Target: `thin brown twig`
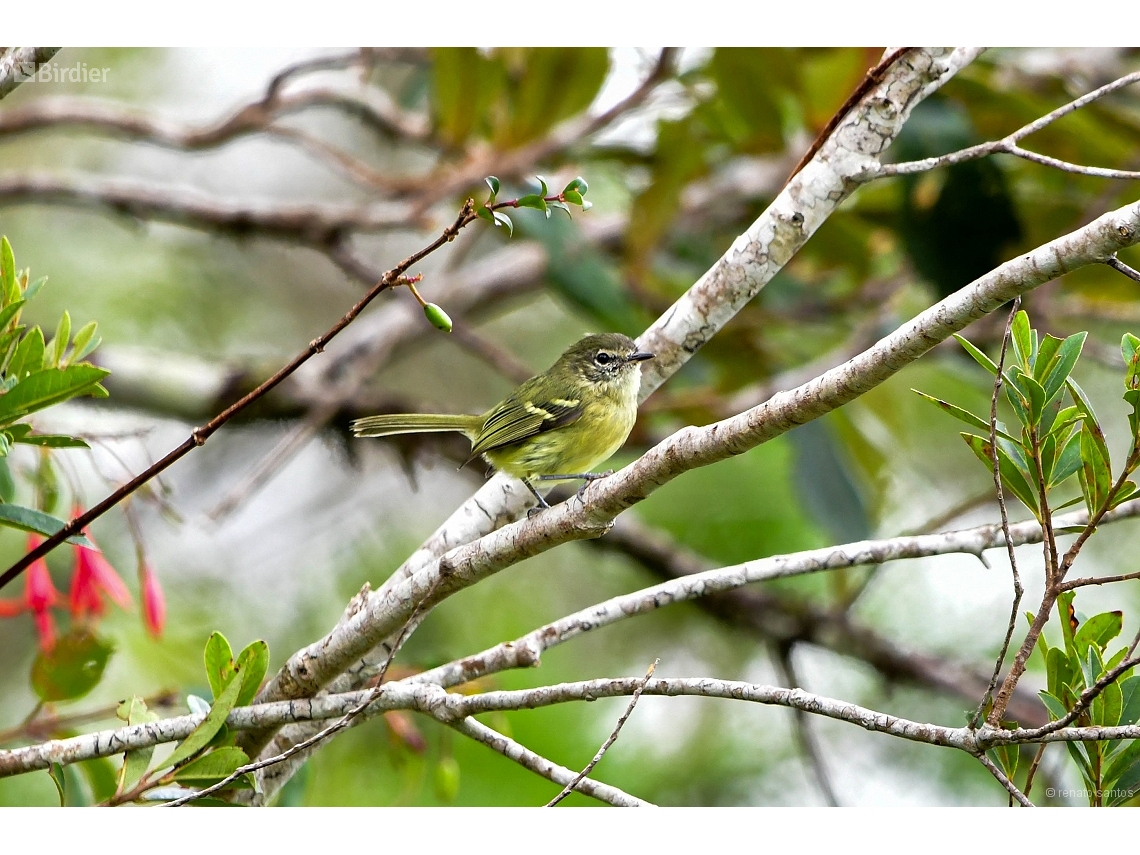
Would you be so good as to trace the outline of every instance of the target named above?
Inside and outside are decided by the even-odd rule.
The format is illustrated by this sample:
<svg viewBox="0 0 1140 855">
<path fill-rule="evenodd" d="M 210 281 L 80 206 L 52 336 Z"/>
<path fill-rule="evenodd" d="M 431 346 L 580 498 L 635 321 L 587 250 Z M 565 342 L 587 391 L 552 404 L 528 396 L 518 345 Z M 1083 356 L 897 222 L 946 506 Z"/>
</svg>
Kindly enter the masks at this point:
<svg viewBox="0 0 1140 855">
<path fill-rule="evenodd" d="M 984 752 L 974 755 L 982 764 L 1006 789 L 1012 798 L 1016 800 L 1022 807 L 1033 807 L 1035 806 L 1024 793 L 1022 793 L 1010 779 L 987 757 Z"/>
<path fill-rule="evenodd" d="M 997 439 L 997 406 L 1003 378 L 1004 365 L 1013 321 L 1021 305 L 1021 297 L 1014 300 L 1005 325 L 991 400 L 990 421 L 990 438 L 992 462 L 992 471 L 1000 512 L 1002 527 L 1013 579 L 1014 598 L 1007 630 L 988 687 L 971 719 L 971 727 L 978 727 L 987 704 L 992 699 L 1016 625 L 1018 611 L 1024 591 L 1017 566 L 1013 540 L 1010 534 L 1008 512 L 1005 500 L 1000 470 Z"/>
<path fill-rule="evenodd" d="M 1045 751 L 1049 743 L 1042 742 L 1039 746 L 1030 765 L 1027 775 L 1024 790 L 1026 797 L 1029 797 L 1036 773 L 1039 767 Z"/>
<path fill-rule="evenodd" d="M 1117 256 L 1113 255 L 1104 262 L 1109 266 L 1128 277 L 1140 283 L 1140 272 L 1134 268 L 1119 260 Z"/>
<path fill-rule="evenodd" d="M 209 437 L 233 417 L 279 384 L 313 356 L 323 351 L 328 342 L 352 322 L 375 297 L 392 286 L 407 269 L 452 240 L 461 229 L 476 218 L 473 200 L 468 199 L 454 222 L 442 231 L 440 236 L 427 246 L 410 255 L 389 271 L 334 325 L 271 377 L 202 427 L 196 428 L 184 442 L 154 464 L 48 538 L 0 575 L 0 590 L 33 562 L 85 527 L 186 454 L 205 443 Z"/>
<path fill-rule="evenodd" d="M 560 793 L 547 803 L 546 807 L 553 807 L 557 805 L 571 794 L 582 780 L 586 778 L 616 740 L 622 728 L 631 715 L 646 685 L 653 674 L 660 660 L 656 658 L 649 668 L 632 695 L 629 705 L 617 722 L 615 727 L 607 739 L 593 758 L 581 772 L 570 782 L 563 789 Z"/>
</svg>

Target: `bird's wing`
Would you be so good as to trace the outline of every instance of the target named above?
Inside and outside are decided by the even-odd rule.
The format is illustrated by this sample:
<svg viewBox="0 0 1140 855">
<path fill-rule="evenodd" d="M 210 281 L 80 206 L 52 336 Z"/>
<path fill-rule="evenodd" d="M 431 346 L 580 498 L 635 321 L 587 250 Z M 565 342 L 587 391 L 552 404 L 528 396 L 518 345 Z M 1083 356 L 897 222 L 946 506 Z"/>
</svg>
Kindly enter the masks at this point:
<svg viewBox="0 0 1140 855">
<path fill-rule="evenodd" d="M 522 395 L 512 395 L 489 414 L 479 435 L 473 444 L 472 457 L 496 448 L 521 441 L 537 434 L 571 424 L 581 417 L 583 410 L 580 399 L 531 400 Z"/>
</svg>

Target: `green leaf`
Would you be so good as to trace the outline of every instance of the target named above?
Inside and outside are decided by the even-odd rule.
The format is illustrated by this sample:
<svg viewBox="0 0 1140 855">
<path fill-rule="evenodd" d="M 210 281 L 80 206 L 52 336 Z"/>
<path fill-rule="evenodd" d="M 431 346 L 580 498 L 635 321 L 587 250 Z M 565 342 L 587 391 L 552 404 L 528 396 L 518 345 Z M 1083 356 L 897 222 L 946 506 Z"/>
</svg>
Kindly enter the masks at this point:
<svg viewBox="0 0 1140 855">
<path fill-rule="evenodd" d="M 1122 338 L 1121 345 L 1121 352 L 1126 366 L 1125 385 L 1127 389 L 1140 389 L 1140 338 L 1130 333 L 1125 333 Z"/>
<path fill-rule="evenodd" d="M 1138 488 L 1137 484 L 1130 480 L 1123 482 L 1113 497 L 1110 507 L 1112 509 L 1136 496 Z"/>
<path fill-rule="evenodd" d="M 108 375 L 109 371 L 92 365 L 80 364 L 61 369 L 48 369 L 34 373 L 24 378 L 6 394 L 0 397 L 0 425 L 8 424 L 26 415 L 77 396 L 92 393 L 100 380 Z"/>
<path fill-rule="evenodd" d="M 538 195 L 542 197 L 549 195 L 549 190 L 546 180 L 540 175 L 536 175 L 535 179 L 539 182 L 540 188 Z"/>
<path fill-rule="evenodd" d="M 1105 767 L 1103 777 L 1106 789 L 1114 788 L 1115 781 L 1120 778 L 1134 765 L 1140 762 L 1140 740 L 1133 740 L 1129 746 L 1114 757 Z"/>
<path fill-rule="evenodd" d="M 0 504 L 0 526 L 5 526 L 46 536 L 52 536 L 66 525 L 66 521 L 35 509 L 13 504 Z M 94 548 L 93 544 L 85 537 L 81 535 L 75 535 L 67 539 L 67 542 Z"/>
<path fill-rule="evenodd" d="M 267 671 L 269 663 L 269 651 L 268 644 L 263 640 L 255 640 L 242 651 L 237 660 L 237 668 L 242 674 L 243 685 L 235 706 L 244 706 L 249 704 L 257 694 Z"/>
<path fill-rule="evenodd" d="M 85 628 L 74 629 L 58 640 L 50 653 L 40 652 L 33 663 L 31 675 L 32 686 L 41 700 L 48 703 L 79 698 L 91 691 L 100 681 L 107 663 L 114 649 Z"/>
<path fill-rule="evenodd" d="M 571 190 L 567 190 L 562 194 L 566 201 L 574 204 L 581 205 L 583 204 L 583 197 L 578 192 Z"/>
<path fill-rule="evenodd" d="M 1113 611 L 1098 614 L 1088 619 L 1078 630 L 1074 638 L 1074 644 L 1079 655 L 1084 656 L 1090 645 L 1095 645 L 1102 651 L 1108 643 L 1120 633 L 1122 626 L 1122 611 Z"/>
<path fill-rule="evenodd" d="M 1014 354 L 1022 369 L 1026 373 L 1030 372 L 1034 355 L 1031 330 L 1026 310 L 1019 310 L 1014 317 L 1011 328 L 1011 342 Z"/>
<path fill-rule="evenodd" d="M 1080 332 L 1066 338 L 1060 346 L 1055 363 L 1041 382 L 1047 397 L 1051 397 L 1063 388 L 1080 355 L 1087 336 L 1087 332 Z"/>
<path fill-rule="evenodd" d="M 497 196 L 500 191 L 500 180 L 495 176 L 488 176 L 485 180 L 490 189 L 493 196 Z"/>
<path fill-rule="evenodd" d="M 250 758 L 239 748 L 230 746 L 218 748 L 186 764 L 175 772 L 173 780 L 186 784 L 195 784 L 199 786 L 208 786 L 225 778 L 242 766 L 248 764 Z"/>
<path fill-rule="evenodd" d="M 2 310 L 0 310 L 0 330 L 4 330 L 15 318 L 20 311 L 22 307 L 26 304 L 26 300 L 19 300 L 8 305 Z"/>
<path fill-rule="evenodd" d="M 1081 432 L 1075 431 L 1065 444 L 1053 467 L 1048 479 L 1050 488 L 1060 484 L 1079 471 L 1082 465 L 1081 454 Z"/>
<path fill-rule="evenodd" d="M 35 297 L 48 280 L 48 276 L 42 276 L 31 283 L 24 291 L 23 298 L 25 301 L 29 301 Z"/>
<path fill-rule="evenodd" d="M 542 196 L 535 194 L 528 194 L 516 200 L 518 207 L 533 208 L 544 211 L 547 211 L 547 204 Z"/>
<path fill-rule="evenodd" d="M 1083 427 L 1088 429 L 1096 442 L 1107 467 L 1111 470 L 1110 457 L 1103 431 L 1086 395 L 1076 382 L 1070 378 L 1065 381 L 1075 405 L 1083 416 Z"/>
<path fill-rule="evenodd" d="M 68 361 L 72 363 L 80 362 L 99 342 L 95 335 L 97 328 L 97 324 L 94 320 L 79 329 L 75 334 L 72 344 L 72 352 Z M 90 351 L 86 348 L 94 341 Z"/>
<path fill-rule="evenodd" d="M 0 237 L 0 285 L 2 285 L 4 305 L 8 305 L 20 299 L 20 293 L 17 285 L 14 255 L 12 248 L 6 236 Z"/>
<path fill-rule="evenodd" d="M 1055 647 L 1050 649 L 1046 659 L 1047 685 L 1049 693 L 1058 698 L 1062 695 L 1062 686 L 1071 682 L 1074 670 L 1063 648 Z"/>
<path fill-rule="evenodd" d="M 1044 691 L 1039 691 L 1038 694 L 1050 714 L 1051 720 L 1058 720 L 1067 715 L 1068 711 L 1064 704 L 1056 697 L 1052 693 Z"/>
<path fill-rule="evenodd" d="M 1039 425 L 1044 409 L 1047 398 L 1044 388 L 1028 374 L 1022 373 L 1019 368 L 1015 367 L 1010 371 L 1010 379 L 1028 405 L 1029 418 L 1032 425 Z"/>
<path fill-rule="evenodd" d="M 120 771 L 119 779 L 123 790 L 132 786 L 145 774 L 153 756 L 154 746 L 149 746 L 144 748 L 136 749 L 125 753 L 123 765 Z"/>
<path fill-rule="evenodd" d="M 45 347 L 43 334 L 39 327 L 35 325 L 24 337 L 17 346 L 10 361 L 6 372 L 8 376 L 22 380 L 31 373 L 42 371 Z"/>
<path fill-rule="evenodd" d="M 105 801 L 113 796 L 116 790 L 117 778 L 117 770 L 109 757 L 99 757 L 76 763 L 75 766 L 86 781 L 95 802 L 99 803 Z"/>
<path fill-rule="evenodd" d="M 962 408 L 924 393 L 916 389 L 911 389 L 918 395 L 941 409 L 949 415 L 980 430 L 990 431 L 990 422 Z M 1012 442 L 1019 441 L 1004 430 L 999 421 L 996 434 Z"/>
<path fill-rule="evenodd" d="M 987 753 L 993 761 L 997 763 L 1005 774 L 1012 780 L 1016 772 L 1020 753 L 1018 744 L 1007 744 L 998 746 Z"/>
<path fill-rule="evenodd" d="M 485 205 L 476 208 L 476 215 L 480 218 L 485 220 L 493 224 L 495 223 L 493 211 Z"/>
<path fill-rule="evenodd" d="M 158 716 L 147 708 L 145 701 L 141 697 L 133 696 L 120 703 L 116 710 L 116 716 L 130 725 L 142 722 L 150 722 L 158 720 Z"/>
<path fill-rule="evenodd" d="M 999 442 L 998 452 L 999 468 L 1004 486 L 1037 517 L 1038 511 L 1035 491 L 1031 487 L 1026 473 L 1022 471 L 1024 467 L 1017 464 L 1007 451 Z M 988 439 L 967 433 L 960 434 L 978 458 L 992 471 L 991 447 Z"/>
<path fill-rule="evenodd" d="M 1094 433 L 1090 430 L 1087 421 L 1081 427 L 1081 467 L 1078 471 L 1082 490 L 1090 515 L 1096 513 L 1104 504 L 1111 488 L 1111 476 L 1108 460 L 1102 452 L 1102 446 L 1096 439 Z"/>
<path fill-rule="evenodd" d="M 553 202 L 549 203 L 550 208 L 554 208 L 563 210 L 567 215 L 567 217 L 572 219 L 571 211 L 565 203 L 558 201 Z"/>
<path fill-rule="evenodd" d="M 214 699 L 218 698 L 234 672 L 234 666 L 232 649 L 227 639 L 222 633 L 215 631 L 208 638 L 204 651 L 204 661 L 207 678 Z"/>
<path fill-rule="evenodd" d="M 1043 383 L 1045 377 L 1054 365 L 1056 361 L 1056 354 L 1063 340 L 1050 335 L 1046 334 L 1039 344 L 1036 357 L 1034 361 L 1032 375 L 1039 382 Z"/>
<path fill-rule="evenodd" d="M 50 360 L 51 367 L 58 366 L 61 361 L 69 343 L 71 334 L 71 321 L 69 313 L 65 310 L 62 314 L 53 339 Z"/>
<path fill-rule="evenodd" d="M 1140 723 L 1140 675 L 1134 675 L 1120 682 L 1122 697 L 1122 707 L 1120 719 L 1120 725 L 1130 725 Z"/>
<path fill-rule="evenodd" d="M 1114 791 L 1108 803 L 1111 806 L 1121 805 L 1133 799 L 1140 791 L 1140 763 L 1134 763 L 1130 768 L 1121 773 L 1120 777 L 1113 783 L 1110 789 Z"/>
<path fill-rule="evenodd" d="M 588 191 L 588 185 L 585 179 L 579 176 L 569 182 L 563 190 L 563 194 L 573 192 L 580 196 L 585 196 Z"/>
<path fill-rule="evenodd" d="M 52 448 L 89 448 L 88 444 L 82 439 L 65 435 L 36 434 L 32 435 L 25 435 L 13 440 L 19 443 Z"/>
<path fill-rule="evenodd" d="M 60 806 L 64 807 L 66 803 L 66 784 L 64 771 L 64 767 L 58 763 L 52 763 L 49 768 L 49 774 L 56 788 L 60 802 Z M 7 240 L 5 236 L 3 239 L 4 246 L 7 247 Z"/>
<path fill-rule="evenodd" d="M 1095 698 L 1090 706 L 1090 717 L 1093 724 L 1112 728 L 1118 724 L 1122 709 L 1122 696 L 1119 684 L 1115 682 L 1106 686 L 1104 690 Z"/>
<path fill-rule="evenodd" d="M 992 361 L 987 355 L 962 336 L 958 334 L 954 334 L 954 338 L 959 342 L 969 355 L 992 375 L 997 375 L 997 364 Z"/>
<path fill-rule="evenodd" d="M 505 225 L 507 227 L 509 235 L 513 237 L 513 222 L 509 216 L 496 210 L 493 214 L 494 220 L 496 226 L 501 226 Z"/>
<path fill-rule="evenodd" d="M 1073 607 L 1073 602 L 1075 595 L 1075 591 L 1068 591 L 1059 595 L 1057 602 L 1057 607 L 1060 620 L 1065 647 L 1071 661 L 1077 658 L 1074 640 L 1077 629 L 1073 625 L 1075 618 Z"/>
<path fill-rule="evenodd" d="M 238 671 L 228 681 L 222 692 L 213 705 L 205 720 L 184 740 L 176 748 L 159 768 L 163 769 L 173 766 L 177 767 L 206 747 L 225 724 L 226 719 L 233 708 L 242 686 L 242 676 Z"/>
</svg>

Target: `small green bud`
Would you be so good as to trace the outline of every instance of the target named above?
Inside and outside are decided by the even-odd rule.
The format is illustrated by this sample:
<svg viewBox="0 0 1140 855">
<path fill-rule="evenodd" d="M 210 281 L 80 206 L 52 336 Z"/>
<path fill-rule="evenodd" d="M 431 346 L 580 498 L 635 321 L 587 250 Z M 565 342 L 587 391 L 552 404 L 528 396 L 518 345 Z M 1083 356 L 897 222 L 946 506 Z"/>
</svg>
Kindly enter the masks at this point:
<svg viewBox="0 0 1140 855">
<path fill-rule="evenodd" d="M 448 756 L 440 759 L 435 769 L 434 778 L 435 792 L 440 801 L 447 803 L 453 803 L 457 797 L 460 783 L 460 767 L 454 757 Z"/>
<path fill-rule="evenodd" d="M 444 332 L 450 333 L 453 329 L 453 325 L 452 321 L 445 311 L 439 306 L 433 303 L 427 303 L 423 306 L 425 315 L 431 324 L 438 329 Z"/>
</svg>

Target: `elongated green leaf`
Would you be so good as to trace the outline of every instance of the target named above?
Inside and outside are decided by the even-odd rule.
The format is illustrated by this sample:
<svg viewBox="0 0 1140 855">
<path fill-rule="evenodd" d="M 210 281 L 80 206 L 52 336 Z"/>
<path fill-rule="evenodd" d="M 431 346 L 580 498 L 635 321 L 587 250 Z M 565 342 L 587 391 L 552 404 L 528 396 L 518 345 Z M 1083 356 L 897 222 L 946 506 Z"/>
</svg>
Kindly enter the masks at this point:
<svg viewBox="0 0 1140 855">
<path fill-rule="evenodd" d="M 1049 693 L 1059 698 L 1062 694 L 1062 686 L 1072 681 L 1073 669 L 1063 648 L 1055 647 L 1050 649 L 1046 660 L 1047 670 L 1047 684 Z"/>
<path fill-rule="evenodd" d="M 1041 382 L 1047 397 L 1051 397 L 1063 388 L 1081 353 L 1087 336 L 1087 332 L 1080 332 L 1066 338 L 1060 345 L 1055 363 Z"/>
<path fill-rule="evenodd" d="M 43 333 L 37 325 L 27 333 L 17 346 L 7 368 L 7 375 L 22 380 L 31 373 L 42 371 L 45 347 Z"/>
<path fill-rule="evenodd" d="M 1140 763 L 1140 740 L 1134 740 L 1130 745 L 1114 757 L 1106 766 L 1104 770 L 1104 778 L 1107 788 L 1112 788 L 1116 781 L 1135 764 Z"/>
<path fill-rule="evenodd" d="M 239 655 L 236 664 L 242 675 L 243 685 L 237 701 L 236 706 L 245 706 L 253 700 L 259 690 L 268 668 L 269 660 L 269 649 L 267 643 L 263 640 L 256 640 L 246 647 Z"/>
<path fill-rule="evenodd" d="M 101 379 L 110 373 L 105 369 L 90 365 L 82 364 L 60 369 L 47 369 L 27 376 L 8 392 L 0 398 L 0 425 L 4 425 L 31 413 L 77 396 L 93 392 Z"/>
<path fill-rule="evenodd" d="M 1134 762 L 1132 766 L 1123 772 L 1113 783 L 1110 789 L 1111 795 L 1107 803 L 1111 806 L 1118 806 L 1130 801 L 1140 792 L 1140 762 Z"/>
<path fill-rule="evenodd" d="M 232 676 L 215 702 L 205 720 L 184 740 L 176 748 L 160 768 L 177 767 L 206 747 L 225 723 L 227 717 L 234 706 L 242 686 L 242 677 L 239 671 Z"/>
<path fill-rule="evenodd" d="M 1074 642 L 1075 634 L 1079 627 L 1075 625 L 1076 618 L 1073 603 L 1075 592 L 1069 590 L 1059 595 L 1057 602 L 1057 608 L 1066 650 L 1071 662 L 1077 658 L 1076 650 Z"/>
<path fill-rule="evenodd" d="M 1119 723 L 1122 707 L 1122 697 L 1119 685 L 1115 682 L 1108 685 L 1094 700 L 1090 706 L 1090 716 L 1093 724 L 1108 727 L 1114 727 Z M 1108 747 L 1104 744 L 1102 750 Z"/>
<path fill-rule="evenodd" d="M 1050 487 L 1060 484 L 1077 472 L 1081 467 L 1081 435 L 1078 430 L 1067 440 L 1053 467 L 1048 479 Z"/>
<path fill-rule="evenodd" d="M 1024 469 L 1024 462 L 1019 466 L 1011 457 L 1007 450 L 1001 446 L 999 441 L 998 453 L 999 469 L 1004 486 L 1036 516 L 1038 515 L 1038 507 L 1036 499 L 1036 492 L 1031 486 Z M 960 434 L 978 458 L 992 471 L 992 460 L 988 439 L 967 433 Z"/>
<path fill-rule="evenodd" d="M 222 633 L 214 631 L 207 641 L 204 652 L 204 663 L 208 681 L 214 698 L 218 698 L 234 672 L 234 666 L 232 649 L 227 639 Z"/>
<path fill-rule="evenodd" d="M 1074 638 L 1074 643 L 1079 654 L 1083 657 L 1090 645 L 1095 645 L 1103 650 L 1108 643 L 1120 633 L 1123 621 L 1121 611 L 1112 611 L 1098 614 L 1088 619 L 1079 629 Z"/>
<path fill-rule="evenodd" d="M 90 351 L 86 349 L 88 345 L 94 339 L 97 328 L 97 322 L 91 321 L 79 329 L 75 334 L 72 344 L 72 352 L 68 359 L 69 363 L 76 363 L 82 360 Z"/>
<path fill-rule="evenodd" d="M 1052 720 L 1057 720 L 1062 718 L 1068 714 L 1068 710 L 1058 697 L 1049 692 L 1041 691 L 1038 694 L 1049 713 Z"/>
<path fill-rule="evenodd" d="M 1114 508 L 1127 501 L 1135 497 L 1138 491 L 1138 485 L 1129 479 L 1121 484 L 1120 488 L 1113 497 L 1110 508 Z"/>
<path fill-rule="evenodd" d="M 997 376 L 997 364 L 992 361 L 986 354 L 962 336 L 958 334 L 954 334 L 954 338 L 959 342 L 969 355 L 992 375 Z"/>
<path fill-rule="evenodd" d="M 1050 335 L 1046 334 L 1039 344 L 1037 355 L 1034 361 L 1032 375 L 1039 382 L 1044 384 L 1044 379 L 1056 362 L 1056 354 L 1063 340 Z"/>
<path fill-rule="evenodd" d="M 35 509 L 13 504 L 0 504 L 0 525 L 49 536 L 53 535 L 66 525 L 65 521 Z M 93 548 L 93 544 L 85 537 L 81 535 L 76 535 L 67 539 L 68 543 L 73 543 Z"/>
<path fill-rule="evenodd" d="M 989 431 L 990 425 L 988 421 L 960 407 L 922 392 L 916 389 L 911 389 L 917 394 L 941 409 L 949 415 L 980 430 Z M 999 421 L 997 429 L 997 435 L 1013 442 L 1017 442 L 1016 438 L 1007 433 Z"/>
<path fill-rule="evenodd" d="M 249 759 L 242 749 L 230 746 L 217 748 L 189 762 L 175 772 L 173 779 L 182 783 L 207 786 L 223 779 L 240 767 L 248 763 Z"/>
<path fill-rule="evenodd" d="M 1140 675 L 1135 675 L 1121 681 L 1122 701 L 1123 702 L 1120 721 L 1120 725 L 1128 725 L 1140 723 Z"/>
<path fill-rule="evenodd" d="M 25 304 L 27 300 L 19 300 L 10 304 L 0 311 L 0 330 L 4 330 L 13 320 Z"/>
<path fill-rule="evenodd" d="M 15 442 L 26 444 L 52 448 L 89 448 L 88 444 L 82 439 L 63 435 L 39 434 L 37 435 L 27 434 L 14 439 Z"/>
<path fill-rule="evenodd" d="M 154 746 L 149 746 L 144 748 L 133 750 L 125 753 L 123 764 L 119 774 L 122 789 L 127 789 L 136 783 L 146 772 L 150 764 L 154 750 Z"/>
<path fill-rule="evenodd" d="M 42 276 L 30 283 L 24 291 L 23 298 L 26 302 L 32 300 L 38 293 L 41 288 L 46 284 L 48 277 L 46 276 Z"/>
<path fill-rule="evenodd" d="M 1107 468 L 1111 471 L 1111 459 L 1103 431 L 1086 395 L 1076 382 L 1068 377 L 1066 384 L 1070 391 L 1074 404 L 1083 415 L 1083 427 L 1089 430 L 1097 444 Z"/>
<path fill-rule="evenodd" d="M 1081 456 L 1082 464 L 1079 472 L 1082 490 L 1090 514 L 1094 514 L 1104 505 L 1111 487 L 1111 475 L 1108 461 L 1102 453 L 1102 447 L 1089 427 L 1087 420 L 1081 427 Z"/>
<path fill-rule="evenodd" d="M 61 807 L 66 806 L 66 781 L 64 767 L 58 763 L 52 763 L 49 767 L 48 771 L 51 778 L 56 787 Z M 7 239 L 3 238 L 4 245 L 7 246 Z"/>
<path fill-rule="evenodd" d="M 71 323 L 70 314 L 65 310 L 62 314 L 53 339 L 50 355 L 50 366 L 55 367 L 59 365 L 61 361 L 69 343 L 71 334 Z"/>
<path fill-rule="evenodd" d="M 1032 342 L 1032 335 L 1027 313 L 1023 309 L 1016 313 L 1011 328 L 1011 337 L 1010 342 L 1012 346 L 1014 355 L 1023 372 L 1027 373 L 1031 371 L 1032 361 L 1034 350 Z"/>
<path fill-rule="evenodd" d="M 20 299 L 20 293 L 16 281 L 16 274 L 13 250 L 6 236 L 2 236 L 0 240 L 0 286 L 2 286 L 4 305 L 8 305 Z"/>
</svg>

